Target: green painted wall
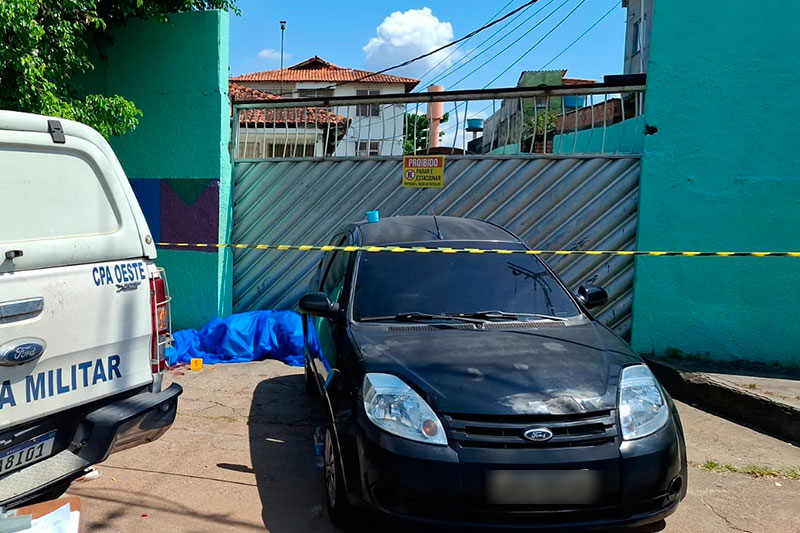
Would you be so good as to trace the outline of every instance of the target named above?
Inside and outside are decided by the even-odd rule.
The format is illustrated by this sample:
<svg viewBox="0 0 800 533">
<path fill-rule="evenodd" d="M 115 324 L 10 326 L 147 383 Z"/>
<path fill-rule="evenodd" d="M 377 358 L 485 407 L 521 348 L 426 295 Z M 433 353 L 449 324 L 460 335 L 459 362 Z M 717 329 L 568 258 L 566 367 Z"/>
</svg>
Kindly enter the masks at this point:
<svg viewBox="0 0 800 533">
<path fill-rule="evenodd" d="M 592 153 L 642 153 L 645 123 L 644 116 L 640 116 L 608 126 L 604 134 L 602 127 L 555 135 L 553 143 L 553 150 L 555 154 Z"/>
<path fill-rule="evenodd" d="M 231 166 L 228 153 L 230 132 L 227 90 L 228 64 L 229 15 L 222 11 L 201 11 L 170 15 L 170 23 L 134 20 L 113 34 L 113 43 L 102 50 L 103 60 L 95 59 L 97 67 L 84 83 L 85 91 L 121 95 L 133 101 L 144 113 L 136 130 L 110 141 L 128 176 L 134 179 L 148 178 L 166 180 L 177 190 L 175 180 L 190 179 L 203 183 L 219 179 L 219 225 L 213 229 L 212 238 L 228 243 L 230 231 Z M 230 272 L 231 256 L 229 251 L 197 252 L 160 250 L 157 262 L 166 268 L 173 299 L 173 325 L 175 329 L 202 326 L 208 319 L 229 313 L 231 308 Z"/>
<path fill-rule="evenodd" d="M 219 15 L 217 51 L 219 60 L 217 64 L 218 95 L 222 107 L 221 111 L 217 116 L 220 134 L 217 140 L 219 151 L 220 163 L 219 222 L 218 243 L 230 243 L 233 223 L 233 200 L 232 163 L 230 159 L 231 123 L 228 93 L 229 61 L 229 14 L 217 11 Z M 217 314 L 224 317 L 232 313 L 233 286 L 233 255 L 231 249 L 220 249 L 219 254 L 218 268 L 217 299 L 218 305 Z"/>
<path fill-rule="evenodd" d="M 793 118 L 800 116 L 796 22 L 800 17 L 800 2 L 780 2 L 780 16 L 772 9 L 754 9 L 753 3 L 740 0 L 720 6 L 714 2 L 663 1 L 656 4 L 647 84 L 646 121 L 659 131 L 645 138 L 642 168 L 638 248 L 646 250 L 800 250 L 800 134 Z M 800 261 L 778 258 L 670 258 L 637 258 L 634 298 L 632 344 L 637 351 L 662 353 L 669 347 L 718 359 L 738 358 L 800 365 L 800 328 L 793 324 L 800 306 Z"/>
<path fill-rule="evenodd" d="M 227 154 L 229 115 L 227 97 L 228 55 L 228 13 L 220 11 L 198 11 L 170 15 L 170 23 L 134 20 L 113 34 L 113 44 L 102 51 L 107 57 L 106 61 L 95 61 L 97 68 L 86 85 L 87 90 L 99 90 L 107 94 L 119 94 L 133 101 L 144 112 L 135 131 L 112 140 L 112 145 L 130 178 L 160 177 L 179 178 L 217 178 L 230 170 Z"/>
<path fill-rule="evenodd" d="M 217 273 L 218 261 L 217 254 L 193 251 L 173 250 L 159 250 L 157 264 L 166 270 L 172 302 L 171 306 L 173 325 L 173 330 L 192 328 L 197 329 L 218 315 L 217 309 L 208 303 L 217 301 L 218 295 Z"/>
<path fill-rule="evenodd" d="M 563 74 L 561 69 L 556 70 L 540 71 L 524 71 L 521 75 L 517 85 L 519 87 L 537 87 L 542 85 L 555 86 L 562 85 Z M 547 99 L 548 109 L 561 111 L 561 97 L 554 96 Z M 525 115 L 529 116 L 533 114 L 534 98 L 523 99 L 523 107 Z M 540 107 L 546 103 L 541 99 L 537 99 Z"/>
</svg>

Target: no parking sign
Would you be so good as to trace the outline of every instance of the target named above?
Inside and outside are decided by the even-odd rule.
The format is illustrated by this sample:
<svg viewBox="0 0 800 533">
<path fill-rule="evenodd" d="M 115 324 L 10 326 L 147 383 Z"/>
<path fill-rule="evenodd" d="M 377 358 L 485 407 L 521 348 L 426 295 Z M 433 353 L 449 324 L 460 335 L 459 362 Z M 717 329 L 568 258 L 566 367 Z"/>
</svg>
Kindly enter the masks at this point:
<svg viewBox="0 0 800 533">
<path fill-rule="evenodd" d="M 404 156 L 403 161 L 403 171 L 402 186 L 416 188 L 442 188 L 444 183 L 444 170 L 445 158 L 442 154 L 433 156 Z"/>
</svg>

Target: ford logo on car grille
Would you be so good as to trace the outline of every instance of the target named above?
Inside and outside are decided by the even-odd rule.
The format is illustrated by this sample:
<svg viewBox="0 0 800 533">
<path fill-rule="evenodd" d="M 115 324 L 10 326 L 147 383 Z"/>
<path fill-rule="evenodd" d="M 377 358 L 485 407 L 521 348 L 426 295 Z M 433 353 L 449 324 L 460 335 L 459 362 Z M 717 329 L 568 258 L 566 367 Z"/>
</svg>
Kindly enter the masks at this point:
<svg viewBox="0 0 800 533">
<path fill-rule="evenodd" d="M 5 366 L 20 365 L 34 361 L 43 355 L 46 348 L 46 344 L 43 340 L 35 338 L 26 338 L 22 339 L 17 339 L 0 346 L 0 364 Z"/>
<path fill-rule="evenodd" d="M 553 432 L 546 428 L 532 428 L 525 431 L 523 435 L 527 440 L 538 442 L 544 442 L 550 440 L 553 436 Z"/>
</svg>

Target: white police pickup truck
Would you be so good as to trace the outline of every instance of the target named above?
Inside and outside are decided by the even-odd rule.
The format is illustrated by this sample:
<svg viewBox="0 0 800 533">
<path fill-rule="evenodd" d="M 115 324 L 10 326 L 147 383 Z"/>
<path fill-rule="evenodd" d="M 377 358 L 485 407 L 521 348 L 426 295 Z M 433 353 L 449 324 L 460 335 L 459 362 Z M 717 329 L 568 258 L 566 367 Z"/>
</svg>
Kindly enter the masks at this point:
<svg viewBox="0 0 800 533">
<path fill-rule="evenodd" d="M 0 506 L 9 507 L 59 495 L 91 465 L 105 460 L 109 454 L 159 438 L 173 423 L 181 388 L 177 383 L 162 391 L 162 375 L 166 368 L 164 350 L 171 338 L 168 292 L 164 272 L 155 266 L 156 250 L 147 225 L 127 179 L 109 144 L 94 130 L 77 122 L 0 110 Z"/>
</svg>

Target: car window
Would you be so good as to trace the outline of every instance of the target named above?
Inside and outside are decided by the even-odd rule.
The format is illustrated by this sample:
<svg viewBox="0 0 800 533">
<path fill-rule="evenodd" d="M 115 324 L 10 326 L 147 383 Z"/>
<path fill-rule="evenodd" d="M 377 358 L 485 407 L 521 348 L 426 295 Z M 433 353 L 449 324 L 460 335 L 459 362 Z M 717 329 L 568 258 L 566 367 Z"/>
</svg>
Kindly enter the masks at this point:
<svg viewBox="0 0 800 533">
<path fill-rule="evenodd" d="M 3 198 L 3 215 L 4 223 L 0 225 L 0 242 L 14 242 L 108 234 L 118 231 L 120 224 L 104 176 L 87 160 L 72 154 L 29 150 L 0 150 L 0 160 L 3 170 L 0 174 L 0 188 Z M 31 216 L 32 210 L 36 212 L 36 216 Z"/>
<path fill-rule="evenodd" d="M 408 312 L 435 313 L 471 313 L 490 310 L 509 312 L 545 314 L 562 317 L 575 316 L 581 313 L 570 296 L 541 262 L 536 257 L 524 255 L 476 254 L 412 254 L 362 253 L 359 259 L 353 304 L 353 317 L 357 320 L 367 317 L 388 316 Z"/>
<path fill-rule="evenodd" d="M 319 267 L 322 272 L 322 276 L 318 278 L 319 280 L 318 290 L 324 290 L 324 284 L 329 272 L 332 260 L 338 252 L 336 251 L 332 251 L 330 252 L 326 252 L 321 261 Z M 329 245 L 340 246 L 343 246 L 347 239 L 347 235 L 337 235 L 330 241 Z"/>
<path fill-rule="evenodd" d="M 322 291 L 326 293 L 333 302 L 339 301 L 344 285 L 349 260 L 351 253 L 348 252 L 336 251 L 329 265 L 327 273 L 323 281 L 322 287 Z"/>
</svg>

